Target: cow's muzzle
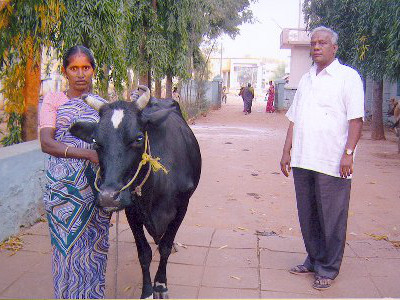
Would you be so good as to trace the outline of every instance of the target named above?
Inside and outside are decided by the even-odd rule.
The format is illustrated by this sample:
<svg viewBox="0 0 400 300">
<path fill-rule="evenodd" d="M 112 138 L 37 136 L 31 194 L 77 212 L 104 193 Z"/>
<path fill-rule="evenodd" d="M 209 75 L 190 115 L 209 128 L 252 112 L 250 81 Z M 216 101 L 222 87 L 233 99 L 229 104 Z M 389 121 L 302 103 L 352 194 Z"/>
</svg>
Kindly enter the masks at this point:
<svg viewBox="0 0 400 300">
<path fill-rule="evenodd" d="M 132 205 L 131 194 L 128 190 L 120 191 L 109 188 L 101 189 L 100 187 L 100 191 L 98 201 L 98 205 L 106 210 L 111 212 L 121 210 L 128 206 Z"/>
<path fill-rule="evenodd" d="M 114 207 L 118 207 L 120 203 L 119 198 L 119 192 L 112 189 L 107 188 L 105 189 L 100 189 L 99 198 L 99 206 L 107 208 L 108 207 L 112 208 Z"/>
</svg>

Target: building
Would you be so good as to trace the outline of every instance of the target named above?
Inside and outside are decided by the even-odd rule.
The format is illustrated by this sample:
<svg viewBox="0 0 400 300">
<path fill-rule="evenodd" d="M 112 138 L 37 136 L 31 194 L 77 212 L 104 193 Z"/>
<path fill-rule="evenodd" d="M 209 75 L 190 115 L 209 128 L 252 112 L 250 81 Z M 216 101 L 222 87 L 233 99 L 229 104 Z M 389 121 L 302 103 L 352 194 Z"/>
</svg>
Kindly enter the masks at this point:
<svg viewBox="0 0 400 300">
<path fill-rule="evenodd" d="M 281 33 L 280 41 L 281 49 L 291 49 L 290 70 L 290 74 L 289 81 L 287 87 L 291 89 L 297 89 L 300 80 L 303 74 L 307 72 L 312 64 L 312 60 L 310 56 L 310 37 L 308 31 L 300 28 L 296 29 L 290 28 L 284 28 Z"/>
<path fill-rule="evenodd" d="M 277 101 L 277 109 L 288 109 L 293 99 L 302 75 L 308 71 L 312 63 L 312 60 L 310 56 L 310 37 L 307 30 L 300 28 L 284 28 L 281 33 L 280 40 L 280 49 L 291 49 L 290 66 L 290 72 L 288 84 L 285 84 L 283 93 L 281 93 L 279 101 Z"/>
<path fill-rule="evenodd" d="M 251 83 L 255 90 L 257 96 L 263 96 L 268 88 L 268 82 L 274 77 L 274 72 L 282 62 L 278 60 L 263 58 L 229 58 L 211 57 L 209 61 L 209 66 L 211 74 L 211 79 L 220 74 L 223 80 L 222 84 L 227 87 L 229 92 L 238 93 L 241 87 Z"/>
</svg>

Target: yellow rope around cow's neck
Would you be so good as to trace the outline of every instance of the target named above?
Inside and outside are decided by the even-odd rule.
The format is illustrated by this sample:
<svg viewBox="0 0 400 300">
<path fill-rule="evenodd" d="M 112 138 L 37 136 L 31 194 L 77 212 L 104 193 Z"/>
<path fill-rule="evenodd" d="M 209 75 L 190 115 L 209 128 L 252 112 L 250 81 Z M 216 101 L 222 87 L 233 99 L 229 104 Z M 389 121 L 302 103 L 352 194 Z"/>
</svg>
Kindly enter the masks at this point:
<svg viewBox="0 0 400 300">
<path fill-rule="evenodd" d="M 136 179 L 142 167 L 149 162 L 151 167 L 154 172 L 161 170 L 166 174 L 168 174 L 168 170 L 159 162 L 160 158 L 158 157 L 154 158 L 151 156 L 150 145 L 147 132 L 145 132 L 145 147 L 144 152 L 142 155 L 142 159 L 139 164 L 136 172 L 132 179 L 122 188 L 121 188 L 119 192 L 120 192 L 126 189 L 132 185 L 132 184 Z M 98 168 L 94 184 L 97 191 L 100 192 L 100 190 L 97 185 L 97 181 L 100 176 L 100 168 Z M 148 176 L 146 176 L 144 180 L 139 186 L 143 185 L 145 180 L 147 180 Z M 147 152 L 148 149 L 148 154 Z"/>
</svg>

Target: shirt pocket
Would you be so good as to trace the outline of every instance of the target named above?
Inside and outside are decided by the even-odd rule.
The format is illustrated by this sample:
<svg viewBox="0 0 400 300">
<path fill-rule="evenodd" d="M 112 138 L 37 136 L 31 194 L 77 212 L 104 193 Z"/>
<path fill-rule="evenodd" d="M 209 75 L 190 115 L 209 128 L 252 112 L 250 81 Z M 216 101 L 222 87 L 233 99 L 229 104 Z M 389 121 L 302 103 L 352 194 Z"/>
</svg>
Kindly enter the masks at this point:
<svg viewBox="0 0 400 300">
<path fill-rule="evenodd" d="M 316 105 L 321 108 L 324 109 L 337 111 L 341 106 L 341 92 L 339 88 L 337 89 L 327 89 L 320 88 L 316 89 L 314 94 Z"/>
</svg>

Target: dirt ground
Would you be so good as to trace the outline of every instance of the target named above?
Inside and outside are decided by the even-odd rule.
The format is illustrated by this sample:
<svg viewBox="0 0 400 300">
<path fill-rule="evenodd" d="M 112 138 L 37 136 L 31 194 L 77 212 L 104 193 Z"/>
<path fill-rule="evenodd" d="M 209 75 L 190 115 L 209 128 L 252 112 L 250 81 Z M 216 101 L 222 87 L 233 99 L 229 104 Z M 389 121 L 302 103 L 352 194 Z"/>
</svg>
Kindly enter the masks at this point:
<svg viewBox="0 0 400 300">
<path fill-rule="evenodd" d="M 266 103 L 259 98 L 253 105 L 253 113 L 244 116 L 241 98 L 234 95 L 229 95 L 227 104 L 223 104 L 220 110 L 213 111 L 197 120 L 195 124 L 191 126 L 200 143 L 203 161 L 202 175 L 199 186 L 191 200 L 184 224 L 205 227 L 224 228 L 252 232 L 256 230 L 272 231 L 285 236 L 301 236 L 297 215 L 292 175 L 288 179 L 280 173 L 279 162 L 288 124 L 287 120 L 283 112 L 271 114 L 264 113 Z M 353 178 L 348 225 L 348 240 L 372 238 L 367 234 L 386 235 L 391 240 L 400 240 L 400 156 L 397 152 L 396 140 L 392 132 L 386 132 L 387 141 L 372 141 L 366 125 L 356 154 L 355 173 Z"/>
</svg>

